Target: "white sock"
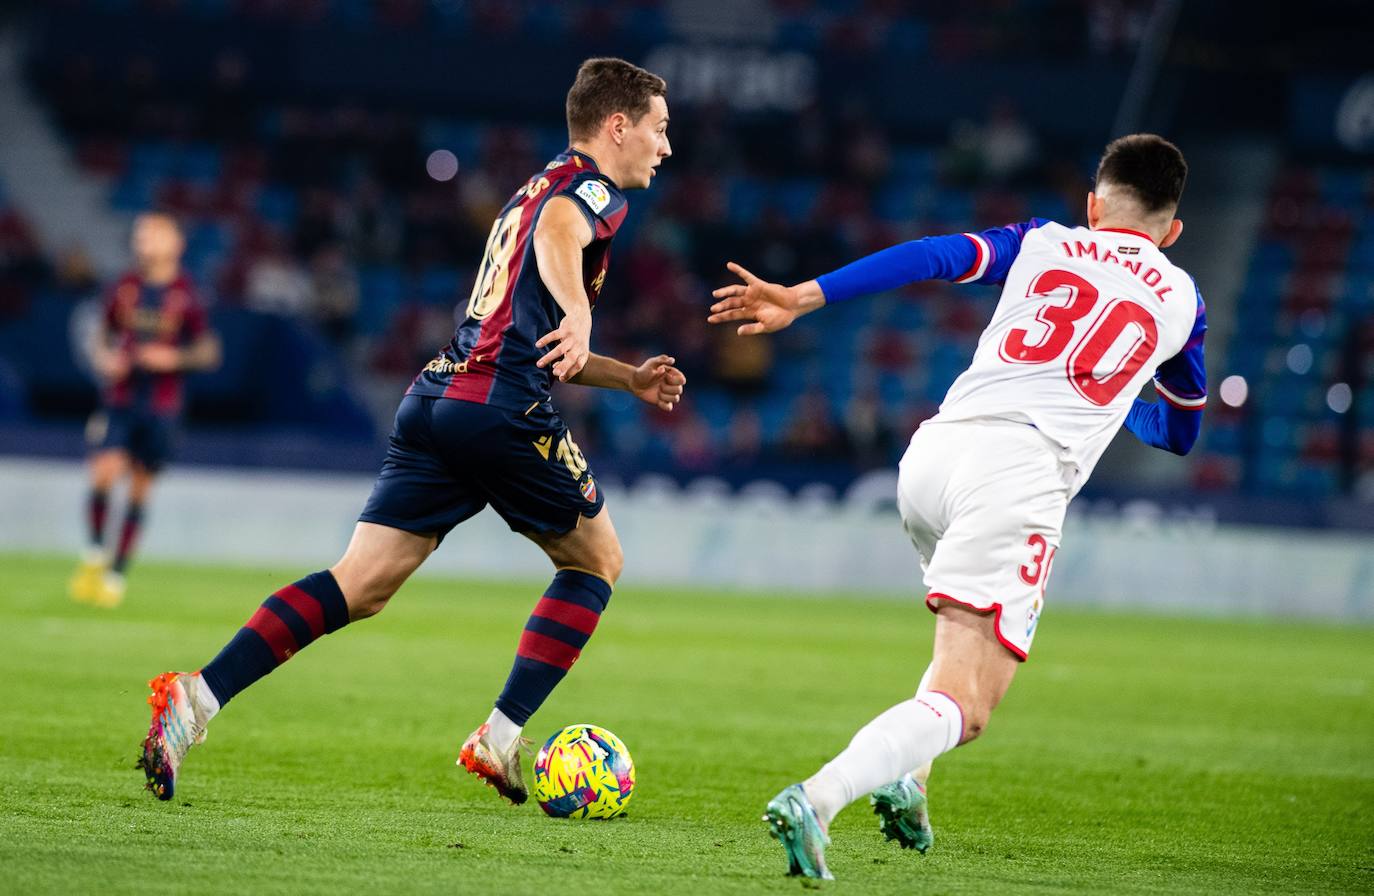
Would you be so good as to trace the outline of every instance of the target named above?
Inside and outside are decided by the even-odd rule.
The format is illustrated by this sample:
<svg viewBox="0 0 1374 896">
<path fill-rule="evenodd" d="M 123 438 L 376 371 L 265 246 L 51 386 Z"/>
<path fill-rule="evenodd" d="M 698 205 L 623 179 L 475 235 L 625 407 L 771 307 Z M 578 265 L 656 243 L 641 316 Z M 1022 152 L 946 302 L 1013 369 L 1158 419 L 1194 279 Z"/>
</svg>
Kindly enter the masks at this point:
<svg viewBox="0 0 1374 896">
<path fill-rule="evenodd" d="M 501 710 L 494 708 L 487 721 L 489 728 L 487 739 L 488 743 L 499 752 L 505 753 L 520 735 L 523 727 L 518 725 L 506 716 Z"/>
<path fill-rule="evenodd" d="M 912 775 L 923 790 L 926 786 L 932 769 L 932 761 L 927 762 L 919 768 L 912 771 Z M 918 695 L 928 690 L 933 668 L 933 661 L 924 672 L 918 686 L 916 693 Z"/>
<path fill-rule="evenodd" d="M 946 695 L 925 691 L 916 697 L 893 706 L 862 728 L 844 751 L 802 785 L 825 827 L 847 805 L 878 787 L 893 782 L 912 769 L 920 767 L 957 745 L 962 735 L 962 714 L 958 705 Z"/>
<path fill-rule="evenodd" d="M 220 710 L 220 704 L 208 685 L 197 672 L 198 686 L 193 689 L 192 698 L 196 714 L 201 718 L 202 722 L 207 722 Z"/>
</svg>

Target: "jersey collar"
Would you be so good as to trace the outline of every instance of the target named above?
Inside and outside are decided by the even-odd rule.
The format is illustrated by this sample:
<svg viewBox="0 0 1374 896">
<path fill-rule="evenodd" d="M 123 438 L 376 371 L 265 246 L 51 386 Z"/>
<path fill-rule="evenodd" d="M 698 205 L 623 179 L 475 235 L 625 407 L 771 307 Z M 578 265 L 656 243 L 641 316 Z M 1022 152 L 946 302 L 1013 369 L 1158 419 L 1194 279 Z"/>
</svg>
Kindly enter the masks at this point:
<svg viewBox="0 0 1374 896">
<path fill-rule="evenodd" d="M 1147 234 L 1136 230 L 1121 228 L 1098 228 L 1096 232 L 1107 232 L 1127 234 L 1145 239 L 1153 244 L 1155 242 L 1153 238 Z"/>
<path fill-rule="evenodd" d="M 582 160 L 583 164 L 590 168 L 592 171 L 600 173 L 600 169 L 595 160 L 591 155 L 583 151 L 570 147 L 563 151 L 565 155 L 578 158 Z"/>
</svg>

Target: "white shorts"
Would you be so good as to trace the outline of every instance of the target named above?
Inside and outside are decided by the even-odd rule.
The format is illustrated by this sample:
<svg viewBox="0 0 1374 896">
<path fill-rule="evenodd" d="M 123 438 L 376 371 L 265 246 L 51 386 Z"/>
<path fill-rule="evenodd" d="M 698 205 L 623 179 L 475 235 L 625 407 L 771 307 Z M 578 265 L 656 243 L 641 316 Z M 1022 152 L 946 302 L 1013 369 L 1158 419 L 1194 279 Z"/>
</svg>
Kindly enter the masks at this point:
<svg viewBox="0 0 1374 896">
<path fill-rule="evenodd" d="M 995 613 L 998 640 L 1022 661 L 1027 657 L 1038 622 L 1052 563 L 1059 544 L 1075 468 L 1060 459 L 1060 449 L 1033 427 L 1022 423 L 987 418 L 953 422 L 926 422 L 916 431 L 900 464 L 898 503 L 904 526 L 919 551 L 932 613 L 945 602 Z"/>
</svg>

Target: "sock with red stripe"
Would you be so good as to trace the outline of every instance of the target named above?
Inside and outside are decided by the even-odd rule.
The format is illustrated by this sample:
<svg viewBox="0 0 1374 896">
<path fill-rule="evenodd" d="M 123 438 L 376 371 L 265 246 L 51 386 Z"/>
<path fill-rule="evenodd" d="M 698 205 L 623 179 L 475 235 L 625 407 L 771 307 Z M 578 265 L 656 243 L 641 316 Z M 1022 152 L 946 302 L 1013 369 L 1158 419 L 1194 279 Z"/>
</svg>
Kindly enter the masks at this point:
<svg viewBox="0 0 1374 896">
<path fill-rule="evenodd" d="M 99 548 L 103 546 L 104 532 L 108 506 L 108 490 L 92 489 L 89 495 L 88 508 L 89 543 L 92 548 Z"/>
<path fill-rule="evenodd" d="M 601 577 L 575 570 L 559 570 L 530 617 L 520 639 L 514 663 L 504 688 L 494 707 L 517 726 L 523 726 L 565 676 L 593 632 L 611 596 L 612 586 Z"/>
<path fill-rule="evenodd" d="M 216 657 L 201 670 L 201 676 L 221 706 L 321 636 L 336 631 L 347 624 L 349 615 L 343 595 L 331 572 L 327 570 L 310 575 L 270 596 Z"/>
<path fill-rule="evenodd" d="M 143 520 L 143 504 L 131 503 L 128 507 L 122 527 L 115 557 L 111 568 L 118 573 L 123 573 L 127 566 L 130 555 L 140 533 Z"/>
</svg>

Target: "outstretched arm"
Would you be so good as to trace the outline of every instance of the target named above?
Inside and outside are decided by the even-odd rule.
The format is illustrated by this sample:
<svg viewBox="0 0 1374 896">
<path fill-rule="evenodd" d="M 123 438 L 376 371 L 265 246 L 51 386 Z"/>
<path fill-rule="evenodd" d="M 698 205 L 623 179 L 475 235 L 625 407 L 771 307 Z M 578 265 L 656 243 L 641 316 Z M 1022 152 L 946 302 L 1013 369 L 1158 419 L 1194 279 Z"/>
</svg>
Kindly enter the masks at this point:
<svg viewBox="0 0 1374 896">
<path fill-rule="evenodd" d="M 666 355 L 659 355 L 647 360 L 637 367 L 606 356 L 591 353 L 582 369 L 569 380 L 580 385 L 628 391 L 644 401 L 666 411 L 671 411 L 681 399 L 687 378 L 674 365 L 675 359 Z"/>
<path fill-rule="evenodd" d="M 1027 222 L 981 232 L 929 237 L 900 244 L 865 257 L 818 278 L 790 287 L 763 281 L 733 262 L 726 266 L 745 282 L 715 290 L 712 295 L 719 300 L 711 309 L 710 323 L 749 321 L 738 328 L 740 335 L 756 335 L 780 330 L 799 317 L 826 304 L 895 288 L 921 280 L 940 279 L 958 283 L 996 283 L 1002 281 L 1019 251 L 1026 233 L 1045 222 L 1037 218 Z"/>
</svg>

